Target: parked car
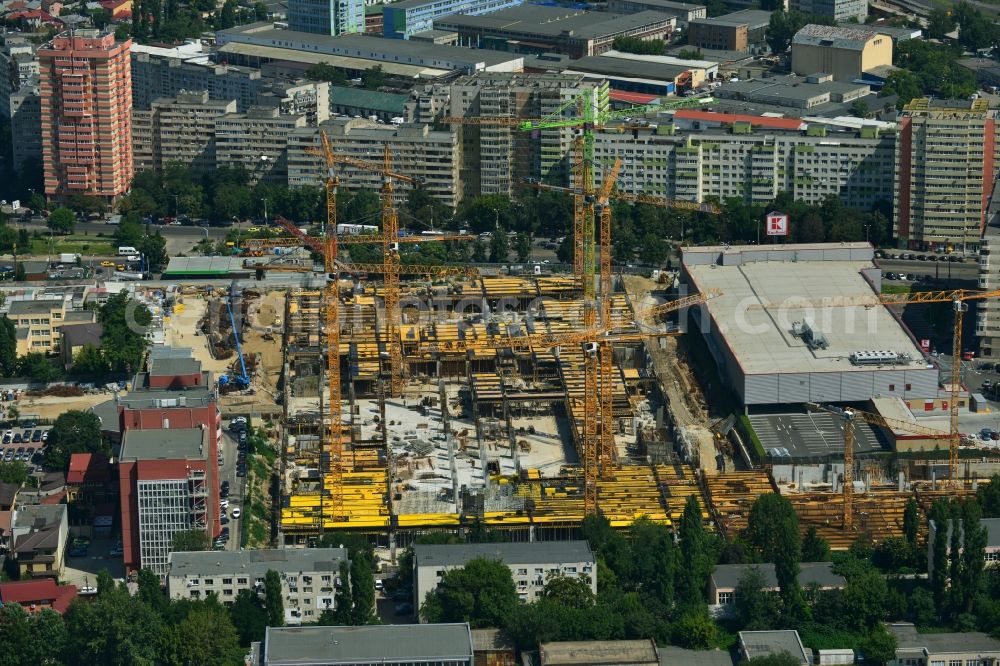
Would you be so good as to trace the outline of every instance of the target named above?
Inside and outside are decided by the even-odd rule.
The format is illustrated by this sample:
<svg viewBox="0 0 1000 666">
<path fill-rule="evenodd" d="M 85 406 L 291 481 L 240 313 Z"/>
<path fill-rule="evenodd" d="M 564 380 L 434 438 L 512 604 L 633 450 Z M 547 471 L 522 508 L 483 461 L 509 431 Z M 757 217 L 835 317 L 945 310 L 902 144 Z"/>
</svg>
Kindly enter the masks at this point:
<svg viewBox="0 0 1000 666">
<path fill-rule="evenodd" d="M 233 509 L 232 508 L 231 515 L 233 519 L 237 519 L 241 516 L 241 511 L 238 507 Z"/>
<path fill-rule="evenodd" d="M 23 455 L 24 455 L 25 449 L 23 446 L 22 447 L 18 447 L 15 454 L 14 460 L 21 460 Z"/>
<path fill-rule="evenodd" d="M 42 431 L 40 430 L 35 430 L 33 434 L 32 435 L 31 441 L 35 443 L 37 443 L 41 441 L 42 437 Z"/>
</svg>

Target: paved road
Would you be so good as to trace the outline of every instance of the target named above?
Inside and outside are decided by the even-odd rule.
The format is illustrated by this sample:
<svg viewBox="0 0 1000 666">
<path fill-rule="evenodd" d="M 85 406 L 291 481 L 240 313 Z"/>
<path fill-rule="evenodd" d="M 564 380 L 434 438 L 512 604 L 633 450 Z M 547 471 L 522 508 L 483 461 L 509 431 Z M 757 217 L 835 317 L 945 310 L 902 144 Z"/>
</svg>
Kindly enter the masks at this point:
<svg viewBox="0 0 1000 666">
<path fill-rule="evenodd" d="M 979 270 L 978 263 L 970 258 L 960 263 L 956 262 L 926 261 L 906 261 L 886 259 L 876 259 L 876 264 L 880 266 L 884 272 L 904 273 L 910 276 L 924 276 L 929 275 L 940 280 L 957 280 L 978 282 Z"/>
<path fill-rule="evenodd" d="M 226 510 L 226 515 L 230 516 L 230 521 L 227 525 L 230 529 L 230 538 L 226 545 L 226 550 L 240 550 L 240 533 L 242 517 L 237 519 L 231 517 L 232 510 L 237 507 L 242 511 L 244 507 L 244 482 L 246 477 L 236 477 L 237 442 L 228 430 L 228 423 L 224 422 L 223 436 L 220 445 L 220 450 L 223 454 L 224 463 L 220 470 L 220 482 L 227 479 L 230 483 L 229 506 Z"/>
</svg>

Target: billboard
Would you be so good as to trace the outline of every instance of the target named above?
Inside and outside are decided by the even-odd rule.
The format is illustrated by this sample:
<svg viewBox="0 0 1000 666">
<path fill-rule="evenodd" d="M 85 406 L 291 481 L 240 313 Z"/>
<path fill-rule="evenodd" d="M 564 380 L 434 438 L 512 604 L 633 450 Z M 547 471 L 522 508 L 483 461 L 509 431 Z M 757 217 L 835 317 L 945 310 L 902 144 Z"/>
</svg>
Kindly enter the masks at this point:
<svg viewBox="0 0 1000 666">
<path fill-rule="evenodd" d="M 776 212 L 771 212 L 766 215 L 766 236 L 788 236 L 788 231 L 789 219 L 787 214 Z"/>
</svg>

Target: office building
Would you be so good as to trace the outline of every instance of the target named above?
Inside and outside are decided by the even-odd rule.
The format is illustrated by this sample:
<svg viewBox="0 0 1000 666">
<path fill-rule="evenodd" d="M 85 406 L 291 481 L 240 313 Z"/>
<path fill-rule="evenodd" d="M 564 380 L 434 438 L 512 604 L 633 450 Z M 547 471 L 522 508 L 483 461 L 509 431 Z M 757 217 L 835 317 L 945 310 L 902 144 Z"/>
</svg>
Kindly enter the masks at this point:
<svg viewBox="0 0 1000 666">
<path fill-rule="evenodd" d="M 96 313 L 89 311 L 74 311 L 66 306 L 70 304 L 61 298 L 43 298 L 35 300 L 22 300 L 12 301 L 8 307 L 8 316 L 18 333 L 18 354 L 23 355 L 32 352 L 51 354 L 57 353 L 60 349 L 62 327 L 67 324 L 78 324 L 96 321 Z"/>
<path fill-rule="evenodd" d="M 290 30 L 327 35 L 336 35 L 365 32 L 365 0 L 288 0 L 288 26 Z"/>
<path fill-rule="evenodd" d="M 166 573 L 175 533 L 192 530 L 204 531 L 209 537 L 212 524 L 217 521 L 218 501 L 214 501 L 210 489 L 218 484 L 215 460 L 209 457 L 208 428 L 172 428 L 166 429 L 131 429 L 124 432 L 119 463 L 122 528 L 126 569 L 131 572 L 146 567 L 161 576 Z"/>
<path fill-rule="evenodd" d="M 329 666 L 411 666 L 415 664 L 441 666 L 475 666 L 471 632 L 468 623 L 450 624 L 340 626 L 284 627 L 268 627 L 263 642 L 252 644 L 249 662 L 252 666 L 299 666 L 305 664 Z"/>
<path fill-rule="evenodd" d="M 608 89 L 606 84 L 586 80 L 585 74 L 483 74 L 461 77 L 450 83 L 432 84 L 414 92 L 417 120 L 428 124 L 442 117 L 543 118 L 553 115 L 582 94 L 591 95 L 594 110 L 601 111 L 608 109 Z M 569 185 L 566 155 L 571 149 L 574 133 L 572 128 L 554 128 L 526 133 L 514 127 L 465 125 L 452 125 L 459 138 L 461 170 L 459 200 L 486 194 L 512 195 L 517 186 L 526 178 L 541 178 L 560 185 Z"/>
<path fill-rule="evenodd" d="M 500 561 L 509 567 L 520 599 L 530 603 L 540 596 L 549 577 L 553 575 L 562 575 L 582 578 L 596 595 L 597 581 L 595 556 L 587 541 L 566 541 L 513 543 L 453 544 L 444 545 L 414 544 L 413 549 L 413 578 L 414 608 L 419 610 L 428 595 L 435 590 L 442 576 L 448 571 L 464 567 L 470 560 L 484 558 Z"/>
<path fill-rule="evenodd" d="M 170 164 L 183 164 L 196 173 L 204 173 L 216 169 L 216 120 L 225 115 L 235 113 L 237 106 L 235 100 L 224 101 L 210 99 L 208 91 L 203 90 L 195 92 L 181 92 L 174 98 L 162 98 L 152 102 L 149 113 L 135 112 L 133 120 L 134 129 L 133 146 L 136 171 L 151 169 L 160 173 Z"/>
<path fill-rule="evenodd" d="M 102 417 L 102 430 L 112 431 L 103 421 L 117 419 L 117 433 L 123 443 L 122 464 L 119 468 L 124 561 L 127 569 L 134 571 L 152 561 L 162 574 L 166 566 L 169 542 L 164 532 L 178 531 L 180 525 L 189 524 L 188 529 L 205 529 L 211 538 L 218 535 L 221 527 L 219 509 L 218 448 L 222 435 L 222 422 L 210 372 L 203 371 L 199 362 L 190 356 L 190 350 L 161 348 L 152 351 L 147 371 L 135 375 L 128 392 L 93 410 Z M 147 491 L 162 497 L 174 514 L 169 525 L 150 530 L 144 527 L 137 498 L 141 482 L 146 483 Z M 157 450 L 171 434 L 181 432 L 175 444 Z M 189 511 L 185 516 L 177 515 L 182 497 L 187 497 Z M 133 438 L 129 461 L 125 461 L 125 441 L 131 434 Z M 170 483 L 160 489 L 148 485 L 160 479 L 170 479 Z M 190 461 L 190 476 L 183 472 Z M 200 439 L 196 432 L 204 432 L 204 440 Z"/>
<path fill-rule="evenodd" d="M 864 23 L 867 18 L 868 6 L 866 0 L 790 0 L 791 9 L 797 10 L 807 15 L 817 15 L 833 19 L 836 23 L 847 23 L 851 22 Z"/>
<path fill-rule="evenodd" d="M 893 43 L 890 37 L 864 26 L 834 27 L 810 24 L 800 29 L 794 36 L 792 42 L 792 70 L 795 74 L 808 75 L 819 73 L 831 74 L 835 80 L 852 81 L 861 78 L 864 73 L 880 67 L 892 66 Z"/>
<path fill-rule="evenodd" d="M 751 9 L 743 10 L 712 18 L 703 18 L 691 20 L 688 26 L 688 44 L 693 47 L 725 51 L 748 52 L 758 52 L 765 49 L 765 32 L 770 20 L 770 11 Z"/>
<path fill-rule="evenodd" d="M 132 103 L 129 49 L 131 40 L 116 44 L 113 33 L 103 34 L 96 30 L 78 30 L 60 35 L 38 49 L 41 102 L 41 131 L 46 195 L 59 200 L 78 194 L 96 196 L 112 202 L 128 191 L 133 173 L 131 137 L 131 111 Z"/>
<path fill-rule="evenodd" d="M 408 39 L 415 34 L 431 30 L 434 26 L 434 21 L 451 15 L 460 14 L 471 16 L 479 16 L 521 5 L 523 0 L 403 0 L 395 3 L 385 5 L 383 16 L 383 36 L 387 38 Z"/>
<path fill-rule="evenodd" d="M 677 110 L 670 120 L 636 133 L 598 132 L 595 136 L 595 158 L 601 163 L 623 160 L 618 185 L 623 192 L 644 193 L 702 203 L 712 197 L 721 201 L 734 196 L 750 203 L 768 204 L 781 192 L 789 192 L 796 200 L 816 204 L 832 194 L 849 207 L 869 210 L 876 202 L 892 200 L 895 134 L 872 127 L 857 129 L 818 124 L 808 124 L 798 119 L 728 114 L 696 110 Z M 599 183 L 602 175 L 599 171 L 596 176 Z"/>
<path fill-rule="evenodd" d="M 258 69 L 213 63 L 199 41 L 172 48 L 165 48 L 133 44 L 131 58 L 134 107 L 138 109 L 150 109 L 153 102 L 161 98 L 175 98 L 182 92 L 208 91 L 209 99 L 219 101 L 236 100 L 237 112 L 243 112 L 256 102 L 258 94 L 266 85 Z"/>
<path fill-rule="evenodd" d="M 985 548 L 984 558 L 986 567 L 996 566 L 1000 559 L 1000 518 L 985 518 L 980 520 L 980 526 L 985 529 L 987 537 Z M 939 526 L 935 521 L 931 520 L 928 524 L 927 549 L 928 573 L 932 573 L 938 564 L 934 557 L 934 542 L 941 537 Z M 954 521 L 949 521 L 944 537 L 949 543 L 946 553 L 951 551 L 951 529 Z M 964 533 L 961 540 L 964 546 Z"/>
<path fill-rule="evenodd" d="M 396 172 L 419 179 L 423 188 L 442 203 L 454 207 L 457 203 L 460 152 L 456 134 L 452 131 L 433 130 L 426 124 L 386 125 L 363 119 L 347 118 L 334 118 L 317 128 L 301 127 L 293 130 L 288 137 L 287 173 L 289 187 L 299 187 L 304 185 L 321 186 L 327 170 L 322 158 L 306 149 L 321 149 L 320 129 L 326 132 L 339 154 L 378 163 L 382 160 L 383 146 L 388 145 L 392 152 L 393 168 Z M 338 171 L 341 178 L 356 188 L 378 190 L 382 181 L 381 174 L 344 164 Z M 410 186 L 402 185 L 395 188 L 398 203 L 405 201 Z"/>
<path fill-rule="evenodd" d="M 980 632 L 972 632 L 918 633 L 915 626 L 910 623 L 893 623 L 888 625 L 889 632 L 895 637 L 896 645 L 895 659 L 887 662 L 887 666 L 927 666 L 964 664 L 968 666 L 980 666 L 986 664 L 995 664 L 1000 658 L 1000 640 Z"/>
<path fill-rule="evenodd" d="M 282 115 L 279 108 L 253 107 L 245 114 L 229 114 L 215 119 L 215 133 L 218 165 L 243 166 L 250 178 L 250 185 L 262 182 L 285 184 L 288 178 L 287 146 L 289 137 L 296 129 L 308 127 L 306 115 Z"/>
<path fill-rule="evenodd" d="M 990 111 L 987 100 L 937 100 L 917 97 L 904 107 L 899 123 L 895 168 L 894 235 L 900 247 L 919 249 L 943 244 L 958 247 L 963 251 L 977 251 L 985 223 L 985 214 L 994 186 L 997 156 L 995 111 Z"/>
<path fill-rule="evenodd" d="M 496 49 L 518 53 L 540 53 L 554 51 L 575 58 L 600 54 L 612 49 L 614 40 L 619 37 L 629 37 L 649 41 L 667 41 L 676 27 L 676 18 L 671 14 L 655 11 L 645 11 L 634 14 L 614 14 L 576 9 L 524 4 L 483 16 L 460 14 L 435 20 L 433 28 L 457 33 L 459 44 L 480 49 Z"/>
<path fill-rule="evenodd" d="M 10 95 L 7 111 L 10 124 L 13 166 L 16 171 L 20 171 L 26 160 L 33 160 L 40 166 L 42 161 L 41 118 L 41 99 L 37 76 L 35 76 Z"/>
<path fill-rule="evenodd" d="M 644 11 L 656 11 L 676 16 L 677 26 L 680 29 L 686 28 L 690 20 L 707 18 L 707 9 L 705 5 L 685 3 L 672 0 L 609 0 L 607 8 L 609 12 L 624 14 L 638 13 Z"/>
<path fill-rule="evenodd" d="M 339 581 L 339 565 L 349 557 L 345 548 L 308 548 L 302 549 L 178 552 L 170 553 L 166 577 L 167 594 L 172 599 L 203 599 L 213 593 L 223 605 L 230 606 L 242 589 L 262 594 L 265 575 L 269 569 L 278 572 L 281 580 L 285 625 L 292 625 L 315 622 L 324 610 L 334 610 L 336 588 L 350 581 Z"/>
</svg>

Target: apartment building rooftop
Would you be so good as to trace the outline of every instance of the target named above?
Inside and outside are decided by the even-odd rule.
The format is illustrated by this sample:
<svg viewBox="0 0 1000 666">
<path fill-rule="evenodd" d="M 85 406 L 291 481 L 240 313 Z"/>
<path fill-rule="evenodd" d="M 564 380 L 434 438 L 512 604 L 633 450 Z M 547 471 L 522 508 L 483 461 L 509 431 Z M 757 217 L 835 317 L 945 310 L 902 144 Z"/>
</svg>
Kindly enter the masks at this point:
<svg viewBox="0 0 1000 666">
<path fill-rule="evenodd" d="M 567 641 L 540 643 L 539 648 L 540 666 L 590 666 L 626 664 L 635 665 L 659 665 L 659 656 L 655 642 L 650 639 L 645 640 Z"/>
<path fill-rule="evenodd" d="M 129 409 L 145 409 L 161 407 L 174 407 L 193 406 L 207 403 L 216 397 L 208 385 L 209 374 L 207 370 L 203 374 L 203 385 L 176 390 L 148 388 L 141 383 L 142 379 L 137 379 L 129 392 L 117 397 L 117 403 Z M 139 373 L 136 378 L 145 378 L 147 373 Z"/>
<path fill-rule="evenodd" d="M 159 357 L 150 358 L 149 367 L 149 374 L 152 376 L 169 376 L 188 375 L 197 373 L 201 371 L 201 362 L 195 358 Z"/>
<path fill-rule="evenodd" d="M 711 575 L 715 587 L 728 589 L 737 587 L 742 576 L 750 569 L 757 568 L 767 588 L 776 588 L 778 584 L 773 564 L 765 563 L 761 564 L 741 564 L 717 565 Z M 803 588 L 815 583 L 820 587 L 842 587 L 846 582 L 843 576 L 833 573 L 831 562 L 814 562 L 812 563 L 802 563 L 799 579 Z"/>
<path fill-rule="evenodd" d="M 152 460 L 205 459 L 205 444 L 206 431 L 201 428 L 193 428 L 175 429 L 127 430 L 123 438 L 120 460 Z"/>
<path fill-rule="evenodd" d="M 595 556 L 586 540 L 568 541 L 509 543 L 450 544 L 417 544 L 413 546 L 414 560 L 415 566 L 450 566 L 461 565 L 474 558 L 490 558 L 500 560 L 507 564 L 526 564 L 547 561 L 574 562 L 594 561 Z"/>
<path fill-rule="evenodd" d="M 172 577 L 183 577 L 209 575 L 216 573 L 237 571 L 253 576 L 263 576 L 270 569 L 283 573 L 294 573 L 314 571 L 337 572 L 341 561 L 348 560 L 348 551 L 344 548 L 290 548 L 280 549 L 228 551 L 174 552 L 169 555 L 168 575 Z"/>
<path fill-rule="evenodd" d="M 54 308 L 59 308 L 65 302 L 61 299 L 46 299 L 44 300 L 24 300 L 14 301 L 10 303 L 8 312 L 12 315 L 47 314 Z"/>
<path fill-rule="evenodd" d="M 990 115 L 997 113 L 989 110 L 989 101 L 985 99 L 977 99 L 973 100 L 959 99 L 915 98 L 902 107 L 904 114 L 933 113 L 953 113 L 959 118 Z"/>
<path fill-rule="evenodd" d="M 918 633 L 915 626 L 911 623 L 893 623 L 888 626 L 891 633 L 895 636 L 897 643 L 897 650 L 925 650 L 931 653 L 940 654 L 945 653 L 960 654 L 974 652 L 1000 652 L 1000 641 L 982 632 Z"/>
<path fill-rule="evenodd" d="M 270 666 L 296 666 L 310 664 L 323 664 L 327 666 L 346 664 L 410 661 L 420 663 L 443 662 L 469 662 L 473 656 L 471 631 L 467 623 L 449 624 L 281 627 L 268 627 L 262 647 L 261 663 Z"/>
</svg>

